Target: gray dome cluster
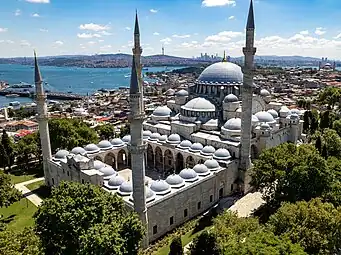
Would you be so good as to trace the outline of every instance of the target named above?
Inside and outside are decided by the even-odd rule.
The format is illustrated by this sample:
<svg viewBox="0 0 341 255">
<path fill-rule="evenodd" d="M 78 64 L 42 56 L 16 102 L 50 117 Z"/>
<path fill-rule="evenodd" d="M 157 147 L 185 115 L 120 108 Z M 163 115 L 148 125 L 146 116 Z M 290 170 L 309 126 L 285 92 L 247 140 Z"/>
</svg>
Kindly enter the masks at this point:
<svg viewBox="0 0 341 255">
<path fill-rule="evenodd" d="M 107 140 L 102 140 L 97 146 L 102 150 L 108 150 L 112 148 L 114 146 Z"/>
<path fill-rule="evenodd" d="M 183 97 L 188 96 L 188 92 L 185 90 L 183 89 L 175 93 L 175 96 L 178 97 Z"/>
<path fill-rule="evenodd" d="M 267 112 L 272 115 L 272 116 L 274 119 L 278 118 L 278 112 L 277 111 L 273 109 L 269 109 Z"/>
<path fill-rule="evenodd" d="M 143 139 L 148 139 L 152 134 L 152 132 L 148 130 L 144 130 L 146 131 L 143 131 Z"/>
<path fill-rule="evenodd" d="M 100 150 L 97 145 L 93 144 L 89 144 L 84 147 L 84 148 L 88 154 L 96 153 L 100 151 Z"/>
<path fill-rule="evenodd" d="M 159 133 L 155 132 L 156 133 L 152 133 L 149 138 L 149 140 L 153 141 L 157 141 L 160 137 L 161 135 Z"/>
<path fill-rule="evenodd" d="M 76 147 L 72 149 L 71 153 L 75 154 L 76 155 L 82 155 L 86 154 L 86 150 L 85 152 L 84 148 L 80 147 Z"/>
<path fill-rule="evenodd" d="M 233 94 L 231 94 L 227 95 L 224 99 L 224 103 L 228 103 L 237 102 L 239 101 L 237 96 Z"/>
<path fill-rule="evenodd" d="M 66 159 L 66 158 L 69 154 L 70 153 L 66 150 L 60 150 L 55 154 L 54 158 L 58 160 L 65 159 Z"/>
<path fill-rule="evenodd" d="M 214 154 L 216 150 L 215 149 L 213 146 L 206 146 L 202 149 L 201 154 L 206 156 L 210 156 Z"/>
<path fill-rule="evenodd" d="M 184 186 L 185 184 L 183 178 L 176 174 L 171 174 L 173 175 L 170 175 L 166 178 L 166 182 L 173 188 L 180 188 Z"/>
<path fill-rule="evenodd" d="M 170 116 L 172 112 L 173 111 L 166 106 L 160 106 L 158 107 L 153 111 L 153 115 L 159 117 L 170 117 Z"/>
<path fill-rule="evenodd" d="M 239 118 L 232 118 L 230 119 L 225 123 L 223 127 L 228 130 L 236 131 L 240 131 L 241 129 L 241 119 Z"/>
<path fill-rule="evenodd" d="M 124 145 L 124 143 L 122 139 L 118 138 L 113 138 L 115 139 L 111 139 L 110 141 L 114 148 L 115 147 L 119 147 Z"/>
<path fill-rule="evenodd" d="M 170 193 L 171 191 L 170 185 L 165 181 L 163 180 L 158 180 L 156 181 L 152 181 L 151 186 L 150 184 L 150 189 L 156 193 L 156 195 L 164 195 Z"/>
<path fill-rule="evenodd" d="M 127 135 L 123 137 L 122 140 L 124 143 L 130 143 L 131 141 L 131 135 Z"/>
<path fill-rule="evenodd" d="M 212 159 L 208 160 L 207 159 L 204 163 L 205 166 L 211 171 L 215 171 L 219 169 L 220 168 L 219 164 L 216 160 Z"/>
<path fill-rule="evenodd" d="M 158 139 L 159 142 L 164 143 L 167 141 L 167 135 L 161 135 Z"/>
<path fill-rule="evenodd" d="M 208 111 L 210 112 L 215 111 L 215 107 L 211 102 L 204 98 L 198 97 L 193 99 L 188 102 L 183 106 L 181 108 L 185 110 L 192 111 L 197 111 L 204 112 Z"/>
<path fill-rule="evenodd" d="M 117 173 L 115 173 L 117 174 L 113 176 L 109 179 L 108 184 L 110 187 L 117 188 L 124 182 L 125 182 L 125 179 Z"/>
<path fill-rule="evenodd" d="M 199 176 L 206 176 L 210 174 L 209 170 L 206 165 L 202 164 L 198 164 L 194 166 L 193 169 Z"/>
<path fill-rule="evenodd" d="M 275 121 L 273 117 L 269 112 L 262 111 L 255 114 L 255 115 L 259 120 L 259 122 L 270 122 L 270 123 Z"/>
<path fill-rule="evenodd" d="M 132 183 L 131 181 L 126 181 L 122 183 L 119 188 L 119 193 L 124 196 L 129 195 L 133 192 L 133 188 Z"/>
<path fill-rule="evenodd" d="M 231 158 L 231 156 L 228 150 L 223 148 L 221 148 L 217 150 L 214 154 L 214 156 L 213 154 L 214 159 L 221 160 L 227 160 Z"/>
<path fill-rule="evenodd" d="M 186 181 L 184 182 L 193 182 L 197 180 L 198 180 L 198 175 L 193 169 L 189 168 L 186 168 L 182 170 L 179 174 L 180 177 Z"/>
<path fill-rule="evenodd" d="M 242 84 L 243 80 L 243 74 L 241 68 L 237 65 L 230 62 L 220 62 L 213 64 L 206 68 L 201 74 L 198 79 L 199 82 L 209 83 L 228 84 Z"/>
<path fill-rule="evenodd" d="M 106 166 L 105 165 L 103 162 L 102 162 L 98 160 L 94 160 L 94 169 L 98 170 Z"/>
<path fill-rule="evenodd" d="M 184 149 L 188 149 L 192 146 L 192 142 L 188 140 L 183 140 L 178 146 L 179 148 Z"/>
<path fill-rule="evenodd" d="M 179 135 L 177 134 L 170 134 L 172 135 L 168 136 L 167 141 L 168 143 L 173 144 L 177 144 L 181 143 L 181 139 Z"/>
<path fill-rule="evenodd" d="M 264 89 L 263 88 L 260 92 L 260 95 L 264 97 L 269 96 L 270 96 L 270 92 L 268 90 Z"/>
<path fill-rule="evenodd" d="M 192 144 L 192 145 L 189 150 L 192 152 L 199 152 L 203 149 L 203 145 L 200 143 L 196 143 Z"/>
<path fill-rule="evenodd" d="M 110 179 L 111 176 L 116 174 L 116 171 L 110 166 L 104 166 L 104 167 L 99 169 L 99 170 L 103 175 L 103 179 Z"/>
</svg>

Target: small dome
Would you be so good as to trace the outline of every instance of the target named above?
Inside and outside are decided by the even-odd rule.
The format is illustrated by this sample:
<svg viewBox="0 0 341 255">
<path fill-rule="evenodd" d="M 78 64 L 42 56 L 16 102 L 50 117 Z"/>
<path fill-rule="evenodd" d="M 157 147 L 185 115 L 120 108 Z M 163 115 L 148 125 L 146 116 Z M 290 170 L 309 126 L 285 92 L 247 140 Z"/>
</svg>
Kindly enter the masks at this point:
<svg viewBox="0 0 341 255">
<path fill-rule="evenodd" d="M 147 201 L 145 202 L 149 202 L 155 199 L 154 196 L 155 198 L 155 194 L 150 188 L 146 187 L 145 188 L 145 196 Z"/>
<path fill-rule="evenodd" d="M 225 123 L 223 127 L 228 130 L 240 131 L 241 129 L 241 119 L 239 118 L 232 118 L 230 119 Z"/>
<path fill-rule="evenodd" d="M 117 173 L 116 172 L 111 166 L 105 166 L 102 168 L 98 170 L 102 173 L 103 173 L 103 177 L 108 177 L 113 175 Z"/>
<path fill-rule="evenodd" d="M 213 146 L 206 146 L 201 150 L 201 154 L 206 156 L 210 156 L 214 154 L 216 150 L 215 149 Z"/>
<path fill-rule="evenodd" d="M 154 141 L 158 140 L 159 139 L 161 135 L 159 133 L 155 132 L 156 133 L 152 133 L 149 138 L 149 140 Z"/>
<path fill-rule="evenodd" d="M 252 123 L 254 124 L 259 122 L 259 120 L 257 116 L 256 115 L 252 115 Z"/>
<path fill-rule="evenodd" d="M 170 134 L 172 135 L 168 136 L 167 141 L 168 143 L 173 144 L 179 144 L 181 141 L 181 139 L 179 135 L 177 134 Z"/>
<path fill-rule="evenodd" d="M 262 123 L 260 126 L 261 129 L 264 130 L 270 129 L 270 125 L 267 123 Z"/>
<path fill-rule="evenodd" d="M 220 168 L 219 164 L 216 160 L 212 159 L 208 160 L 207 159 L 204 163 L 204 164 L 210 171 L 214 171 L 219 169 Z"/>
<path fill-rule="evenodd" d="M 162 117 L 169 117 L 172 112 L 173 111 L 166 106 L 160 106 L 158 107 L 153 111 L 153 115 L 155 116 Z"/>
<path fill-rule="evenodd" d="M 122 140 L 124 143 L 130 143 L 131 141 L 131 135 L 127 135 L 123 137 Z"/>
<path fill-rule="evenodd" d="M 290 115 L 290 119 L 296 120 L 300 118 L 298 114 L 297 113 L 293 113 Z"/>
<path fill-rule="evenodd" d="M 264 89 L 263 88 L 260 92 L 260 95 L 266 97 L 266 96 L 270 96 L 270 92 L 268 90 Z"/>
<path fill-rule="evenodd" d="M 76 147 L 72 149 L 71 153 L 75 154 L 76 155 L 81 154 L 79 155 L 83 155 L 86 154 L 86 150 L 85 152 L 84 148 L 80 147 Z"/>
<path fill-rule="evenodd" d="M 147 139 L 151 136 L 152 132 L 148 130 L 144 130 L 146 131 L 143 131 L 143 139 Z"/>
<path fill-rule="evenodd" d="M 185 110 L 191 111 L 195 111 L 206 112 L 206 111 L 213 112 L 216 110 L 215 105 L 214 106 L 211 102 L 204 98 L 198 97 L 193 99 L 188 102 L 183 106 L 181 108 Z"/>
<path fill-rule="evenodd" d="M 193 169 L 199 176 L 205 176 L 209 174 L 209 169 L 203 164 L 198 164 L 194 166 Z"/>
<path fill-rule="evenodd" d="M 237 102 L 239 101 L 237 96 L 233 94 L 231 94 L 227 95 L 224 99 L 224 103 L 228 103 Z"/>
<path fill-rule="evenodd" d="M 187 182 L 192 182 L 197 180 L 198 178 L 198 174 L 192 169 L 190 168 L 186 168 L 184 169 L 179 173 L 180 177 L 184 179 Z"/>
<path fill-rule="evenodd" d="M 273 116 L 269 113 L 264 111 L 262 111 L 255 114 L 255 115 L 259 120 L 259 122 L 273 122 L 274 120 Z"/>
<path fill-rule="evenodd" d="M 107 140 L 101 140 L 103 141 L 99 142 L 98 147 L 102 150 L 107 150 L 112 148 L 114 146 Z"/>
<path fill-rule="evenodd" d="M 269 109 L 267 112 L 272 115 L 274 119 L 278 118 L 278 112 L 277 111 L 273 109 Z"/>
<path fill-rule="evenodd" d="M 165 95 L 170 96 L 174 96 L 175 94 L 175 90 L 173 89 L 168 89 L 165 93 Z"/>
<path fill-rule="evenodd" d="M 123 143 L 122 139 L 118 138 L 113 138 L 115 139 L 111 139 L 110 141 L 114 148 L 115 147 L 119 147 L 124 145 L 124 141 Z"/>
<path fill-rule="evenodd" d="M 301 111 L 300 113 L 300 110 L 296 109 L 291 109 L 291 114 L 295 114 L 294 113 L 298 115 L 300 115 Z"/>
<path fill-rule="evenodd" d="M 231 158 L 231 156 L 228 150 L 223 148 L 221 148 L 219 149 L 215 152 L 213 157 L 216 159 L 221 160 L 227 160 Z"/>
<path fill-rule="evenodd" d="M 179 148 L 184 149 L 189 149 L 192 145 L 191 141 L 187 140 L 183 140 L 178 146 Z"/>
<path fill-rule="evenodd" d="M 103 162 L 102 162 L 98 160 L 94 160 L 94 169 L 98 170 L 106 166 L 105 165 Z"/>
<path fill-rule="evenodd" d="M 175 96 L 179 97 L 183 97 L 188 96 L 188 92 L 185 90 L 183 89 L 175 93 Z"/>
<path fill-rule="evenodd" d="M 200 143 L 195 143 L 190 147 L 190 151 L 195 152 L 199 152 L 203 149 L 203 145 Z"/>
<path fill-rule="evenodd" d="M 184 185 L 184 181 L 180 176 L 176 174 L 171 174 L 173 175 L 169 175 L 166 179 L 166 181 L 169 185 L 174 186 L 179 186 Z"/>
<path fill-rule="evenodd" d="M 95 153 L 99 151 L 100 150 L 97 145 L 93 144 L 90 144 L 86 145 L 84 149 L 85 149 L 87 153 Z"/>
<path fill-rule="evenodd" d="M 65 159 L 69 154 L 70 153 L 66 150 L 59 150 L 55 155 L 55 159 Z"/>
<path fill-rule="evenodd" d="M 170 186 L 166 181 L 162 180 L 158 180 L 156 181 L 152 181 L 150 188 L 153 191 L 158 195 L 162 193 L 163 195 L 166 192 L 170 192 Z"/>
<path fill-rule="evenodd" d="M 131 181 L 126 181 L 122 183 L 119 188 L 119 192 L 124 193 L 129 193 L 133 192 L 133 188 L 132 183 Z"/>
<path fill-rule="evenodd" d="M 161 135 L 158 139 L 158 141 L 163 143 L 167 141 L 167 135 Z"/>
<path fill-rule="evenodd" d="M 110 186 L 115 187 L 119 187 L 125 180 L 124 178 L 116 173 L 117 174 L 113 176 L 109 179 L 108 184 Z"/>
<path fill-rule="evenodd" d="M 279 112 L 280 115 L 284 115 L 282 114 L 286 115 L 291 114 L 291 113 L 290 109 L 286 106 L 282 106 Z"/>
<path fill-rule="evenodd" d="M 212 126 L 217 127 L 218 125 L 218 119 L 211 119 L 205 123 L 204 126 Z"/>
</svg>

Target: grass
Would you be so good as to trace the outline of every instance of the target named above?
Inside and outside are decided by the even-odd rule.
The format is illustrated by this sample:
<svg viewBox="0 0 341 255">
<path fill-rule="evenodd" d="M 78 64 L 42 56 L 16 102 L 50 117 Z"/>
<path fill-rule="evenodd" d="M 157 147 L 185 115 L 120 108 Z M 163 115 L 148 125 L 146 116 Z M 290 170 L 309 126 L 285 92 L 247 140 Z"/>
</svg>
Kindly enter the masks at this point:
<svg viewBox="0 0 341 255">
<path fill-rule="evenodd" d="M 48 198 L 49 197 L 51 193 L 51 189 L 49 187 L 45 186 L 45 182 L 43 181 L 39 181 L 26 185 L 27 188 L 33 193 L 40 197 L 42 199 Z"/>
<path fill-rule="evenodd" d="M 13 230 L 20 230 L 20 231 L 25 227 L 33 226 L 34 222 L 33 216 L 37 209 L 28 199 L 24 198 L 19 201 L 14 203 L 8 207 L 6 208 L 7 207 L 0 208 L 0 215 L 2 215 L 2 218 L 0 220 L 1 223 L 4 223 L 7 228 Z"/>
<path fill-rule="evenodd" d="M 44 186 L 45 182 L 43 179 L 42 181 L 38 181 L 27 185 L 26 186 L 29 190 L 33 191 L 40 188 L 42 186 Z"/>
<path fill-rule="evenodd" d="M 11 180 L 12 184 L 16 184 L 31 180 L 37 178 L 41 177 L 43 176 L 43 172 L 40 165 L 36 163 L 33 163 L 28 166 L 28 170 L 21 169 L 20 166 L 16 167 L 16 168 L 11 170 L 9 173 Z"/>
<path fill-rule="evenodd" d="M 27 181 L 37 178 L 36 175 L 24 175 L 26 174 L 22 175 L 17 175 L 9 174 L 11 179 L 12 184 L 16 184 Z"/>
</svg>

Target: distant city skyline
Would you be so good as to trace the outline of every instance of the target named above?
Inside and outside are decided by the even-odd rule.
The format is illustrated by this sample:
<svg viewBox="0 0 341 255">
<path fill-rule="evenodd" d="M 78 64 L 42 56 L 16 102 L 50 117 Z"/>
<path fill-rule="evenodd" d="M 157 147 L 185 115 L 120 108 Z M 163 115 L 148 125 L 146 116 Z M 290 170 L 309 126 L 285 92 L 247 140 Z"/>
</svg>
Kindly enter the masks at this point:
<svg viewBox="0 0 341 255">
<path fill-rule="evenodd" d="M 7 0 L 7 3 L 2 5 L 0 12 L 0 57 L 32 56 L 34 48 L 40 56 L 66 55 L 73 54 L 131 53 L 133 34 L 134 13 L 136 8 L 139 14 L 143 55 L 161 54 L 164 45 L 166 55 L 171 55 L 187 57 L 198 56 L 202 53 L 222 56 L 225 49 L 227 55 L 234 57 L 242 55 L 242 48 L 245 43 L 244 29 L 250 0 L 188 0 L 184 1 L 176 0 L 169 1 L 159 0 L 82 0 Z M 326 0 L 322 1 L 314 0 L 255 0 L 256 39 L 257 55 L 295 55 L 317 57 L 328 57 L 328 59 L 341 59 L 341 25 L 337 22 L 341 14 L 341 0 Z"/>
</svg>

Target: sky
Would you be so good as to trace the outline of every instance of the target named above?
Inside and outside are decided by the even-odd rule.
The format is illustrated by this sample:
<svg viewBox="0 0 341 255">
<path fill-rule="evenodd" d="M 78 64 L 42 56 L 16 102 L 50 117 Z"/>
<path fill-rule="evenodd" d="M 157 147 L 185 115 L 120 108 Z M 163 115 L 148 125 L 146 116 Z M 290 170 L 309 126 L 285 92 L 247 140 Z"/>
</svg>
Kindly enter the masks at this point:
<svg viewBox="0 0 341 255">
<path fill-rule="evenodd" d="M 242 48 L 245 43 L 245 27 L 250 0 L 0 0 L 0 57 L 32 56 L 34 48 L 42 56 L 81 54 L 122 53 L 131 53 L 135 10 L 138 9 L 143 55 L 161 54 L 162 45 L 166 55 L 170 55 L 186 57 L 198 56 L 202 53 L 223 55 L 224 49 L 231 57 L 242 56 Z M 255 14 L 257 55 L 294 55 L 318 57 L 327 57 L 331 59 L 341 59 L 341 0 L 255 0 L 254 4 Z"/>
</svg>

